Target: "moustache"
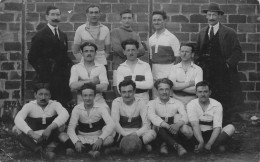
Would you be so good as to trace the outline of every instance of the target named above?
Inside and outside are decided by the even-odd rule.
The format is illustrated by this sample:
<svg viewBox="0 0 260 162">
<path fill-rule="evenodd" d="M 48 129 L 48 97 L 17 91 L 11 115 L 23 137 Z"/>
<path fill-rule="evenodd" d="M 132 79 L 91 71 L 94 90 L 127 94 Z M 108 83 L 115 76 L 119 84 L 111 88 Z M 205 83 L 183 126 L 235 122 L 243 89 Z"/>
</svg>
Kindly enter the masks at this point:
<svg viewBox="0 0 260 162">
<path fill-rule="evenodd" d="M 52 22 L 60 22 L 60 20 L 58 19 L 53 19 Z"/>
</svg>

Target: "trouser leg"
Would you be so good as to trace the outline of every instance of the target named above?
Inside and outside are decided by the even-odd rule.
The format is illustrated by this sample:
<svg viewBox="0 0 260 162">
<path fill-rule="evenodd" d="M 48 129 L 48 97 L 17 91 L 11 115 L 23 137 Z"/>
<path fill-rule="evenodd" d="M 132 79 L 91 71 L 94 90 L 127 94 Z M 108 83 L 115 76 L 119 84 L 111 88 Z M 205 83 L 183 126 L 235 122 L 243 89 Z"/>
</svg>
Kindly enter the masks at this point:
<svg viewBox="0 0 260 162">
<path fill-rule="evenodd" d="M 22 133 L 18 135 L 17 134 L 16 139 L 26 148 L 27 148 L 36 153 L 37 152 L 42 151 L 42 147 L 40 145 L 36 145 L 38 144 L 31 138 L 25 134 L 23 133 Z"/>
</svg>

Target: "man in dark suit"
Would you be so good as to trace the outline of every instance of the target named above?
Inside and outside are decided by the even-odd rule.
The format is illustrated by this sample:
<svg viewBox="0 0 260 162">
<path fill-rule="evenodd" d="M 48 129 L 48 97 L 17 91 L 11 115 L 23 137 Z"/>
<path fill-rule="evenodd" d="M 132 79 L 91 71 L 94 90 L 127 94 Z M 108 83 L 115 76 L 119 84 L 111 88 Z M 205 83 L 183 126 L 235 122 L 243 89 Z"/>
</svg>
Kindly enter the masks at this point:
<svg viewBox="0 0 260 162">
<path fill-rule="evenodd" d="M 206 13 L 206 17 L 209 25 L 203 28 L 199 33 L 197 43 L 196 54 L 195 58 L 198 65 L 202 67 L 203 71 L 203 80 L 207 80 L 211 84 L 212 88 L 212 93 L 211 97 L 219 101 L 223 105 L 224 113 L 224 121 L 229 116 L 234 107 L 239 105 L 243 105 L 243 98 L 238 75 L 237 70 L 237 65 L 242 55 L 242 50 L 236 32 L 232 29 L 220 23 L 220 20 L 224 12 L 220 10 L 219 5 L 215 3 L 210 3 L 207 9 L 204 9 L 203 12 Z"/>
<path fill-rule="evenodd" d="M 46 19 L 49 23 L 39 31 L 36 34 L 32 39 L 31 46 L 28 56 L 28 61 L 33 67 L 37 73 L 37 81 L 48 83 L 50 84 L 51 98 L 58 101 L 65 107 L 67 107 L 67 103 L 72 99 L 72 95 L 69 86 L 70 69 L 72 64 L 72 62 L 68 56 L 67 49 L 68 51 L 68 42 L 66 34 L 58 28 L 58 24 L 61 18 L 61 12 L 57 7 L 53 6 L 48 6 L 46 12 Z"/>
</svg>

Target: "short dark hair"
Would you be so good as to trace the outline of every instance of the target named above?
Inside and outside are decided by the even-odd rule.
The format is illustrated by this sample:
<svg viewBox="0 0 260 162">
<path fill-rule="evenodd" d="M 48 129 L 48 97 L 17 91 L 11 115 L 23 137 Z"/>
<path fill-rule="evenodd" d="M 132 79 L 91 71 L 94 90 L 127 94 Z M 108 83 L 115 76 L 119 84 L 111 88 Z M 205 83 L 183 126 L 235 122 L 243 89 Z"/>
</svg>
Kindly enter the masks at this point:
<svg viewBox="0 0 260 162">
<path fill-rule="evenodd" d="M 163 78 L 156 80 L 154 84 L 154 86 L 158 91 L 158 87 L 160 83 L 168 84 L 170 86 L 170 90 L 173 86 L 173 83 L 170 79 L 166 78 Z"/>
<path fill-rule="evenodd" d="M 134 16 L 134 15 L 132 11 L 133 10 L 127 9 L 125 10 L 124 10 L 120 12 L 120 16 L 122 17 L 122 15 L 127 13 L 132 15 L 133 18 Z"/>
<path fill-rule="evenodd" d="M 124 87 L 130 85 L 133 87 L 133 90 L 136 90 L 136 85 L 134 81 L 130 79 L 125 79 L 119 83 L 119 90 L 121 93 L 121 87 Z"/>
<path fill-rule="evenodd" d="M 45 89 L 49 91 L 50 91 L 50 87 L 49 83 L 45 83 L 37 82 L 39 83 L 35 83 L 33 86 L 33 89 L 35 93 L 39 92 L 37 91 L 41 89 Z"/>
<path fill-rule="evenodd" d="M 97 7 L 99 10 L 99 14 L 100 12 L 100 6 L 97 4 L 91 4 L 87 7 L 86 12 L 87 14 L 89 12 L 89 8 L 92 8 Z"/>
<path fill-rule="evenodd" d="M 125 40 L 121 43 L 122 48 L 125 50 L 127 44 L 128 45 L 135 45 L 138 50 L 139 48 L 139 42 L 137 40 L 130 38 Z"/>
<path fill-rule="evenodd" d="M 191 47 L 193 53 L 195 50 L 193 43 L 189 42 L 186 43 L 181 43 L 180 48 L 180 50 L 182 46 L 186 46 Z"/>
<path fill-rule="evenodd" d="M 90 82 L 88 83 L 86 83 L 81 86 L 80 91 L 82 95 L 82 91 L 86 89 L 92 89 L 93 90 L 95 95 L 96 95 L 96 87 L 94 83 Z"/>
<path fill-rule="evenodd" d="M 90 46 L 94 47 L 96 53 L 97 49 L 97 47 L 94 43 L 90 42 L 84 42 L 84 43 L 80 45 L 80 48 L 83 53 L 84 46 L 85 47 L 86 46 Z"/>
<path fill-rule="evenodd" d="M 46 13 L 46 15 L 49 15 L 49 11 L 52 10 L 60 9 L 58 7 L 54 6 L 47 6 Z M 61 14 L 61 11 L 60 12 Z"/>
<path fill-rule="evenodd" d="M 167 15 L 165 11 L 161 10 L 162 11 L 157 10 L 159 11 L 153 11 L 152 16 L 154 15 L 158 15 L 158 14 L 162 16 L 165 21 L 167 19 Z"/>
<path fill-rule="evenodd" d="M 211 90 L 211 87 L 208 81 L 200 81 L 202 82 L 198 82 L 196 85 L 196 91 L 198 87 L 203 86 L 208 86 L 209 90 Z"/>
</svg>

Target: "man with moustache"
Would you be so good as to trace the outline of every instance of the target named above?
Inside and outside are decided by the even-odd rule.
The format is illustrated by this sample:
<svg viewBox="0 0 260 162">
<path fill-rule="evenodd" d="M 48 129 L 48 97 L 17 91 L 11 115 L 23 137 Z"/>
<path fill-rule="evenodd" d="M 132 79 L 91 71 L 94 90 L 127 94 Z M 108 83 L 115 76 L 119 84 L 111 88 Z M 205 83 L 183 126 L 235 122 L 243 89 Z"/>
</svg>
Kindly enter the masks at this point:
<svg viewBox="0 0 260 162">
<path fill-rule="evenodd" d="M 95 57 L 95 61 L 100 64 L 105 65 L 106 69 L 107 67 L 107 62 L 106 58 L 109 56 L 110 48 L 110 34 L 109 29 L 105 25 L 101 24 L 99 20 L 101 15 L 99 6 L 95 4 L 91 4 L 86 8 L 87 21 L 86 23 L 78 27 L 75 33 L 73 49 L 73 53 L 77 60 L 81 60 L 80 49 L 80 45 L 87 41 L 90 42 L 94 43 L 98 47 L 96 56 Z"/>
<path fill-rule="evenodd" d="M 181 62 L 171 67 L 170 73 L 168 77 L 173 83 L 173 97 L 181 101 L 185 106 L 192 100 L 196 98 L 195 91 L 195 85 L 203 79 L 203 73 L 201 68 L 193 63 L 194 52 L 194 48 L 193 44 L 189 43 L 182 43 L 180 47 L 180 52 Z"/>
<path fill-rule="evenodd" d="M 179 41 L 175 35 L 174 35 L 165 28 L 167 17 L 166 13 L 163 11 L 154 11 L 152 14 L 152 20 L 155 31 L 155 33 L 149 38 L 150 56 L 151 61 L 152 65 L 152 71 L 154 82 L 158 79 L 167 77 L 169 74 L 171 66 L 174 63 L 178 63 L 178 59 L 175 58 L 179 58 L 179 49 L 180 45 Z M 157 98 L 157 93 L 156 89 L 153 89 L 153 98 Z"/>
<path fill-rule="evenodd" d="M 127 39 L 131 38 L 137 40 L 139 43 L 138 53 L 138 57 L 140 57 L 144 55 L 145 53 L 144 47 L 142 46 L 139 35 L 135 32 L 133 30 L 131 26 L 132 25 L 134 20 L 134 16 L 133 12 L 129 9 L 125 9 L 127 10 L 123 10 L 120 14 L 121 18 L 121 26 L 112 30 L 111 31 L 111 43 L 113 59 L 113 86 L 115 94 L 118 96 L 117 86 L 116 77 L 117 69 L 121 63 L 122 63 L 127 59 L 125 55 L 124 56 L 124 51 L 121 45 L 122 42 Z"/>
<path fill-rule="evenodd" d="M 64 143 L 69 138 L 66 134 L 61 132 L 65 130 L 65 122 L 68 120 L 69 116 L 68 112 L 66 110 L 60 103 L 53 100 L 50 100 L 51 96 L 50 91 L 49 84 L 43 83 L 37 83 L 34 88 L 34 95 L 36 100 L 34 100 L 24 105 L 22 109 L 18 113 L 14 121 L 15 125 L 12 131 L 16 134 L 16 139 L 25 147 L 29 149 L 34 153 L 42 153 L 45 148 L 45 155 L 52 160 L 55 156 L 54 150 L 59 143 Z"/>
<path fill-rule="evenodd" d="M 123 41 L 121 45 L 124 51 L 124 55 L 127 57 L 127 60 L 119 66 L 117 72 L 118 89 L 120 92 L 119 85 L 121 81 L 129 79 L 134 81 L 136 85 L 135 98 L 143 100 L 147 103 L 149 101 L 149 97 L 148 90 L 153 88 L 153 80 L 151 70 L 149 64 L 137 58 L 138 48 L 139 50 L 139 45 L 138 41 L 130 38 Z"/>
<path fill-rule="evenodd" d="M 50 85 L 51 96 L 53 100 L 57 100 L 66 108 L 68 102 L 72 99 L 72 95 L 70 91 L 69 84 L 70 69 L 72 65 L 72 62 L 68 56 L 67 49 L 68 51 L 68 40 L 66 34 L 59 29 L 58 25 L 60 21 L 61 17 L 61 12 L 57 7 L 53 6 L 48 6 L 46 12 L 46 19 L 49 23 L 39 31 L 36 34 L 32 39 L 31 46 L 30 50 L 28 54 L 28 60 L 35 70 L 37 74 L 37 82 L 49 83 Z"/>
<path fill-rule="evenodd" d="M 223 109 L 221 103 L 211 98 L 210 97 L 211 93 L 211 89 L 209 83 L 205 81 L 202 81 L 196 84 L 196 94 L 198 98 L 193 100 L 187 104 L 187 109 L 188 117 L 193 129 L 195 139 L 194 142 L 196 146 L 194 151 L 198 153 L 204 150 L 207 152 L 214 150 L 219 149 L 219 151 L 225 151 L 225 142 L 233 135 L 235 131 L 235 127 L 231 124 L 229 124 L 222 128 L 222 115 Z"/>
<path fill-rule="evenodd" d="M 114 138 L 116 142 L 117 143 L 121 143 L 120 142 L 123 138 L 124 137 L 131 135 L 137 136 L 141 139 L 142 143 L 148 151 L 151 151 L 151 145 L 148 144 L 151 142 L 154 138 L 155 140 L 156 135 L 155 131 L 151 129 L 151 123 L 149 119 L 147 117 L 147 112 L 146 101 L 142 99 L 135 97 L 136 88 L 136 84 L 133 80 L 127 79 L 128 80 L 124 80 L 119 83 L 119 87 L 120 93 L 122 97 L 119 97 L 114 100 L 112 104 L 111 116 L 115 123 L 115 129 L 117 133 Z M 121 146 L 127 149 L 128 146 Z M 131 149 L 126 152 L 131 153 Z M 132 141 L 133 143 L 136 141 Z"/>
<path fill-rule="evenodd" d="M 79 104 L 73 109 L 68 128 L 67 132 L 71 140 L 66 141 L 66 145 L 70 147 L 66 149 L 67 154 L 75 149 L 78 152 L 85 152 L 92 156 L 92 157 L 97 158 L 100 154 L 100 150 L 104 147 L 109 145 L 113 143 L 113 138 L 110 136 L 114 129 L 114 123 L 107 110 L 108 109 L 104 104 L 100 104 L 94 101 L 96 93 L 96 86 L 92 83 L 85 83 L 81 88 L 81 94 L 84 102 Z"/>
<path fill-rule="evenodd" d="M 206 17 L 209 25 L 202 29 L 199 33 L 197 41 L 197 45 L 195 54 L 196 60 L 195 62 L 203 69 L 203 80 L 207 81 L 211 84 L 212 88 L 212 93 L 211 97 L 215 99 L 221 103 L 223 107 L 224 115 L 224 122 L 226 122 L 228 117 L 230 117 L 234 107 L 239 105 L 243 105 L 243 98 L 238 75 L 237 70 L 237 66 L 240 59 L 242 55 L 242 51 L 238 37 L 234 30 L 220 23 L 220 21 L 224 12 L 220 9 L 218 4 L 214 3 L 210 3 L 206 10 L 205 8 L 202 12 L 206 13 Z"/>
<path fill-rule="evenodd" d="M 95 102 L 106 104 L 104 105 L 107 106 L 107 105 L 102 95 L 102 92 L 106 91 L 109 83 L 107 77 L 106 69 L 105 69 L 104 65 L 100 64 L 95 61 L 96 52 L 98 48 L 94 43 L 88 42 L 84 42 L 80 47 L 82 57 L 81 62 L 77 64 L 72 66 L 71 70 L 71 74 L 70 78 L 69 85 L 72 91 L 78 91 L 84 84 L 89 83 L 93 83 L 96 87 L 97 95 L 96 93 Z M 78 103 L 82 102 L 82 98 L 80 94 L 80 92 L 77 97 Z"/>
<path fill-rule="evenodd" d="M 186 112 L 182 103 L 178 100 L 170 97 L 170 92 L 173 85 L 172 81 L 167 78 L 163 78 L 157 80 L 154 84 L 154 86 L 157 90 L 159 95 L 156 99 L 149 101 L 148 106 L 148 117 L 152 123 L 157 129 L 157 140 L 156 144 L 160 144 L 160 154 L 168 154 L 168 147 L 175 149 L 180 157 L 187 154 L 187 150 L 183 146 L 189 143 L 189 140 L 192 138 L 193 134 L 191 127 L 187 125 L 188 120 Z"/>
</svg>

